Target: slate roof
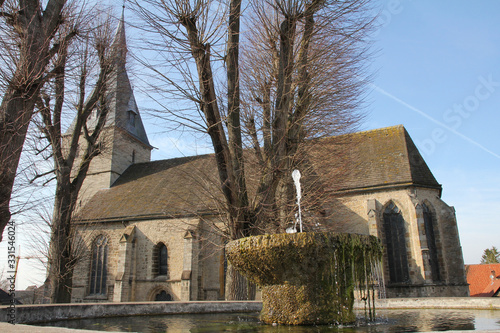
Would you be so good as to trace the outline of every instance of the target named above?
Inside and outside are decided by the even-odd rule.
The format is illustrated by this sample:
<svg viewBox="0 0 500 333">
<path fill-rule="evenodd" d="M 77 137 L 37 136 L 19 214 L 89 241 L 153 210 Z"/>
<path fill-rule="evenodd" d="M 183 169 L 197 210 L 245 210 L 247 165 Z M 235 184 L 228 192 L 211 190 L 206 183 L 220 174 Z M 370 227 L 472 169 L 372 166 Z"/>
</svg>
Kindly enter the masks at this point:
<svg viewBox="0 0 500 333">
<path fill-rule="evenodd" d="M 79 213 L 79 219 L 84 220 L 124 220 L 161 217 L 193 215 L 210 212 L 217 208 L 222 199 L 214 155 L 201 155 L 135 164 L 130 166 L 113 185 L 110 189 L 100 190 Z M 363 191 L 414 185 L 435 188 L 441 191 L 441 186 L 437 182 L 403 126 L 390 127 L 312 141 L 306 159 L 314 173 L 328 191 L 340 193 L 347 191 Z M 255 185 L 257 181 L 250 181 L 249 188 Z"/>
<path fill-rule="evenodd" d="M 500 264 L 480 264 L 478 265 L 466 265 L 466 269 L 467 283 L 469 284 L 470 296 L 473 297 L 491 297 L 499 294 L 500 288 Z"/>
</svg>

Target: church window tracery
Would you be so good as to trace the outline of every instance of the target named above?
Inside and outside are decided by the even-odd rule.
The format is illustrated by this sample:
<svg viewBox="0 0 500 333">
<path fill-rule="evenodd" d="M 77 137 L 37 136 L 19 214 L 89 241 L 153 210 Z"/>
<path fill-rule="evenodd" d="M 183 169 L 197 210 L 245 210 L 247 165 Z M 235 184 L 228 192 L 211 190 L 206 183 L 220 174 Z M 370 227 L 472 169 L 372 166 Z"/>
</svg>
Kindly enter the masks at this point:
<svg viewBox="0 0 500 333">
<path fill-rule="evenodd" d="M 404 283 L 409 282 L 409 273 L 405 235 L 406 233 L 405 222 L 400 210 L 394 202 L 390 202 L 384 211 L 383 216 L 384 229 L 389 270 L 390 282 L 393 283 Z"/>
<path fill-rule="evenodd" d="M 436 242 L 436 236 L 434 227 L 435 225 L 435 219 L 430 208 L 424 203 L 422 206 L 423 209 L 424 225 L 429 253 L 429 258 L 432 277 L 432 281 L 440 281 L 441 279 L 439 267 L 438 254 Z"/>
<path fill-rule="evenodd" d="M 107 266 L 108 248 L 108 241 L 107 237 L 103 235 L 99 235 L 95 240 L 93 244 L 92 251 L 90 282 L 89 295 L 106 295 Z"/>
<path fill-rule="evenodd" d="M 171 295 L 164 290 L 161 290 L 160 292 L 155 295 L 155 301 L 172 301 L 173 299 Z"/>
</svg>

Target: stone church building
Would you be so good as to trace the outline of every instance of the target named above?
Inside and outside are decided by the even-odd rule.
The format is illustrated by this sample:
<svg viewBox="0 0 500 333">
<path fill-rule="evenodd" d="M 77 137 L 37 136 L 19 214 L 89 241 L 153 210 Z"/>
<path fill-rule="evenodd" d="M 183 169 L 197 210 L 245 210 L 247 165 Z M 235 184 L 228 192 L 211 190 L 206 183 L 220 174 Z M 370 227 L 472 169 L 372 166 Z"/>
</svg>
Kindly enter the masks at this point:
<svg viewBox="0 0 500 333">
<path fill-rule="evenodd" d="M 220 208 L 221 199 L 213 155 L 192 156 L 165 160 L 150 161 L 151 144 L 144 129 L 125 66 L 126 42 L 122 18 L 113 46 L 121 48 L 122 55 L 113 84 L 111 109 L 106 126 L 104 152 L 93 160 L 79 199 L 79 206 L 73 224 L 75 232 L 74 248 L 80 258 L 74 270 L 72 302 L 124 302 L 166 300 L 182 301 L 197 300 L 222 300 L 225 296 L 224 230 Z M 311 169 L 321 183 L 326 198 L 321 209 L 323 229 L 340 232 L 351 232 L 379 236 L 384 246 L 382 275 L 387 297 L 466 296 L 468 289 L 454 208 L 441 201 L 442 186 L 436 181 L 403 125 L 319 140 L 311 152 Z M 327 170 L 337 168 L 331 157 L 343 159 L 348 166 L 336 180 L 329 179 Z M 351 142 L 349 149 L 337 156 L 339 140 Z"/>
</svg>

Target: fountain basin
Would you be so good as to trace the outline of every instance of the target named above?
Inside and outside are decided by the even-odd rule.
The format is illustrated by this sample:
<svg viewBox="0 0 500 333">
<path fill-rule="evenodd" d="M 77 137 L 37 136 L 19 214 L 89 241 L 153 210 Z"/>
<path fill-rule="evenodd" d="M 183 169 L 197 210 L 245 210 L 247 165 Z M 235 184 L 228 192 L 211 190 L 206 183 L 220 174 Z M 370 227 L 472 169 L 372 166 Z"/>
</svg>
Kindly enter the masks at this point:
<svg viewBox="0 0 500 333">
<path fill-rule="evenodd" d="M 377 237 L 365 235 L 333 233 L 308 233 L 278 234 L 254 236 L 233 241 L 227 244 L 226 253 L 229 261 L 244 275 L 262 288 L 262 303 L 261 320 L 267 324 L 307 325 L 352 323 L 355 319 L 353 309 L 355 287 L 360 288 L 360 293 L 370 300 L 374 295 L 370 282 L 372 264 L 380 261 L 382 254 L 382 247 Z"/>
</svg>

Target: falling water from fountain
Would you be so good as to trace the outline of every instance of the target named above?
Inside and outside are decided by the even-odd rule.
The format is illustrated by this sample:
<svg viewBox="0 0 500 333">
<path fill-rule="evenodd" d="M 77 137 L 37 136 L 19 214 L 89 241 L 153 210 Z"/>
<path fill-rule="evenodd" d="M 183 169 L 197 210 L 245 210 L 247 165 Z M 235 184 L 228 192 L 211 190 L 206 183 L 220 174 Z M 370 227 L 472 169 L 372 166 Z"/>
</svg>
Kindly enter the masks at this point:
<svg viewBox="0 0 500 333">
<path fill-rule="evenodd" d="M 292 173 L 292 179 L 293 179 L 296 191 L 297 204 L 298 208 L 298 212 L 295 216 L 294 224 L 293 227 L 290 227 L 286 229 L 286 233 L 296 233 L 297 231 L 297 223 L 298 221 L 300 233 L 301 232 L 303 232 L 302 218 L 301 211 L 301 203 L 300 205 L 301 197 L 301 186 L 300 182 L 301 174 L 299 170 L 295 169 Z"/>
<path fill-rule="evenodd" d="M 295 169 L 292 173 L 292 176 L 296 190 L 297 203 L 298 207 L 298 217 L 295 221 L 294 228 L 296 231 L 296 226 L 297 220 L 299 221 L 300 231 L 301 232 L 303 232 L 302 220 L 301 211 L 301 203 L 300 205 L 301 197 L 301 187 L 300 182 L 301 174 L 299 170 Z"/>
</svg>

